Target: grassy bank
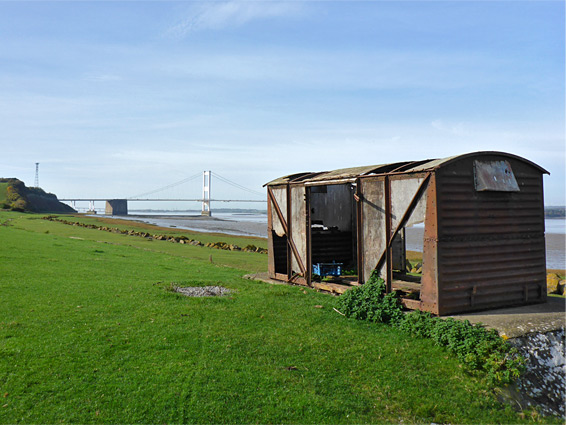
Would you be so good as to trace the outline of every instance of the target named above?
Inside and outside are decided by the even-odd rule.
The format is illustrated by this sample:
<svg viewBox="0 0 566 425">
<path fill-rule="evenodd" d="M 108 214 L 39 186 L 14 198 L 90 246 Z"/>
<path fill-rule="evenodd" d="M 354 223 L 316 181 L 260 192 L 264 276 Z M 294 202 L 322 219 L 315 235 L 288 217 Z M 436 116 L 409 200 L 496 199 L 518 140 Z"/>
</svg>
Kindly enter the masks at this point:
<svg viewBox="0 0 566 425">
<path fill-rule="evenodd" d="M 499 404 L 482 376 L 468 376 L 452 356 L 428 340 L 412 340 L 397 330 L 384 326 L 345 319 L 333 311 L 334 297 L 307 289 L 242 280 L 243 273 L 266 269 L 266 255 L 216 250 L 122 235 L 42 220 L 33 215 L 0 212 L 0 289 L 3 301 L 0 306 L 0 422 L 5 423 L 166 423 L 432 423 L 526 423 L 553 419 L 519 414 Z M 234 291 L 228 296 L 219 298 L 188 298 L 166 290 L 172 283 L 179 286 L 221 285 Z M 172 233 L 192 234 L 168 229 Z"/>
</svg>

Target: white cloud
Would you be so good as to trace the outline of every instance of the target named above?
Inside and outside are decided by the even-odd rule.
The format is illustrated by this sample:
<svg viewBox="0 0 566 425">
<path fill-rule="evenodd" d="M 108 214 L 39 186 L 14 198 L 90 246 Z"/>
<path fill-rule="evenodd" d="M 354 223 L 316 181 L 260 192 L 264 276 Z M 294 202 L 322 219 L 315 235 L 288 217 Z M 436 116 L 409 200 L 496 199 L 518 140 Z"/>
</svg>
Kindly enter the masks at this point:
<svg viewBox="0 0 566 425">
<path fill-rule="evenodd" d="M 242 26 L 253 21 L 267 19 L 295 16 L 301 8 L 297 3 L 264 1 L 256 2 L 229 1 L 227 2 L 216 2 L 200 4 L 193 7 L 188 16 L 167 30 L 166 35 L 172 37 L 181 38 L 193 32 L 205 30 L 217 30 Z"/>
</svg>

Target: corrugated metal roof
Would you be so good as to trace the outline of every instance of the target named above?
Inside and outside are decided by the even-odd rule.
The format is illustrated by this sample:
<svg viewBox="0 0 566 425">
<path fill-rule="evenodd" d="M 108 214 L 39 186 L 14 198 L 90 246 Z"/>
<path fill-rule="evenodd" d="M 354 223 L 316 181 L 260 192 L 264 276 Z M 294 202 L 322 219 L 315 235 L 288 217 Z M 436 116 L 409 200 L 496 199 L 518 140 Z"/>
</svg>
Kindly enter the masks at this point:
<svg viewBox="0 0 566 425">
<path fill-rule="evenodd" d="M 304 173 L 297 173 L 284 176 L 280 177 L 269 182 L 265 184 L 263 185 L 265 186 L 270 185 L 276 185 L 285 184 L 293 180 L 302 176 L 313 174 L 314 173 L 308 172 Z"/>
<path fill-rule="evenodd" d="M 408 173 L 417 172 L 430 171 L 441 167 L 453 161 L 460 160 L 472 156 L 478 156 L 491 155 L 509 157 L 529 164 L 537 169 L 544 174 L 550 174 L 549 172 L 537 164 L 519 156 L 513 154 L 495 151 L 481 151 L 453 156 L 440 159 L 430 160 L 430 161 L 413 168 L 403 171 Z"/>
<path fill-rule="evenodd" d="M 371 173 L 375 170 L 383 167 L 385 165 L 371 165 L 367 166 L 363 166 L 347 168 L 340 169 L 324 172 L 312 178 L 302 181 L 314 182 L 318 181 L 335 180 L 339 180 L 356 178 L 362 175 L 366 175 Z"/>
<path fill-rule="evenodd" d="M 269 186 L 289 183 L 290 182 L 300 182 L 305 183 L 314 182 L 350 180 L 369 174 L 385 174 L 390 172 L 394 172 L 397 168 L 402 168 L 402 173 L 414 173 L 435 170 L 453 161 L 465 158 L 469 156 L 492 155 L 504 156 L 509 157 L 526 162 L 538 169 L 541 173 L 548 174 L 550 173 L 536 164 L 524 158 L 509 153 L 490 151 L 482 151 L 438 159 L 424 160 L 427 162 L 417 161 L 412 161 L 420 164 L 412 168 L 404 169 L 404 166 L 410 166 L 411 162 L 403 162 L 384 164 L 353 167 L 315 173 L 311 172 L 299 173 L 289 175 L 278 178 L 267 183 L 263 186 Z"/>
<path fill-rule="evenodd" d="M 446 163 L 455 159 L 463 155 L 455 156 L 445 158 L 437 159 L 433 159 L 418 166 L 405 170 L 405 172 L 419 172 L 432 170 L 438 168 Z"/>
<path fill-rule="evenodd" d="M 304 182 L 302 183 L 343 180 L 354 179 L 360 176 L 375 173 L 380 173 L 380 170 L 396 168 L 404 163 L 394 163 L 373 165 L 353 167 L 321 172 L 309 172 L 293 174 L 281 177 L 267 183 L 263 186 L 269 186 L 289 183 L 290 182 Z"/>
</svg>

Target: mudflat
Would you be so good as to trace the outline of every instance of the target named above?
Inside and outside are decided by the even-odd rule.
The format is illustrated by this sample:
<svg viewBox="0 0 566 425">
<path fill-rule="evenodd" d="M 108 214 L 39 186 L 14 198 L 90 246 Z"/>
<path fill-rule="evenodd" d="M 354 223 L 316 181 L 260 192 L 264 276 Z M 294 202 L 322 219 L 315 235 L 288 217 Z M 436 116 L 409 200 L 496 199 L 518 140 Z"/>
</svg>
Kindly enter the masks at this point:
<svg viewBox="0 0 566 425">
<path fill-rule="evenodd" d="M 172 227 L 210 233 L 221 233 L 233 235 L 262 237 L 267 239 L 267 224 L 251 221 L 238 221 L 198 215 L 190 216 L 131 215 L 127 217 L 128 220 L 139 221 L 164 227 Z"/>
</svg>

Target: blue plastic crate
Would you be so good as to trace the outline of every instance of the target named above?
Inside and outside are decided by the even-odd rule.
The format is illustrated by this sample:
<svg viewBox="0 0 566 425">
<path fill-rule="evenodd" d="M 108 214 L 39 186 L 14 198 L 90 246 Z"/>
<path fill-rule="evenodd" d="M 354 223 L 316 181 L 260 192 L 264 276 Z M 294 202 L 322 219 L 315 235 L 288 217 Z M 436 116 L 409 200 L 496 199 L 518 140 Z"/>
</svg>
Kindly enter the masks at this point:
<svg viewBox="0 0 566 425">
<path fill-rule="evenodd" d="M 313 273 L 318 275 L 322 277 L 325 276 L 341 276 L 341 267 L 344 263 L 317 263 L 313 265 Z"/>
</svg>

